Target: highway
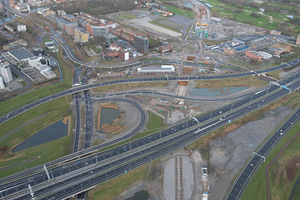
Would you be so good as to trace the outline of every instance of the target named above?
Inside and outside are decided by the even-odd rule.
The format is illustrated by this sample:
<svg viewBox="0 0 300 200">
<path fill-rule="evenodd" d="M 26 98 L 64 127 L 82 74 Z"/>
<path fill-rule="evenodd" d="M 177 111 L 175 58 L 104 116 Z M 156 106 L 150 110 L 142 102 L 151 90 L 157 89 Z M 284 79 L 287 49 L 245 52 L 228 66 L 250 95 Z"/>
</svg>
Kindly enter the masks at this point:
<svg viewBox="0 0 300 200">
<path fill-rule="evenodd" d="M 251 179 L 259 167 L 262 162 L 264 162 L 264 159 L 269 153 L 278 143 L 293 126 L 293 125 L 297 123 L 298 120 L 300 120 L 300 107 L 287 121 L 276 130 L 273 134 L 263 145 L 256 153 L 252 158 L 245 166 L 229 190 L 225 198 L 225 199 L 230 200 L 236 200 L 240 199 L 243 193 Z"/>
<path fill-rule="evenodd" d="M 126 148 L 130 148 L 131 152 L 137 145 L 153 143 L 153 145 L 115 160 L 110 163 L 106 162 L 100 165 L 94 164 L 98 162 L 99 156 L 94 156 L 93 163 L 88 163 L 88 165 L 94 165 L 90 168 L 82 173 L 81 174 L 77 173 L 63 180 L 63 182 L 54 182 L 46 187 L 35 191 L 36 196 L 42 199 L 63 199 L 75 193 L 83 191 L 105 181 L 120 175 L 167 154 L 179 148 L 220 127 L 228 123 L 228 120 L 234 120 L 271 102 L 289 93 L 289 91 L 275 86 L 268 91 L 263 91 L 255 95 L 255 97 L 244 99 L 233 104 L 223 107 L 222 110 L 216 110 L 201 117 L 208 119 L 217 116 L 206 124 L 190 129 L 189 128 L 191 121 L 172 127 L 172 131 L 168 130 L 168 129 L 151 135 L 136 141 L 131 142 Z M 300 81 L 299 80 L 288 86 L 293 90 L 300 87 Z M 169 136 L 183 130 L 185 133 L 169 137 Z M 30 195 L 22 195 L 19 199 L 28 199 Z M 236 105 L 241 108 L 232 110 L 232 105 Z M 61 189 L 63 184 L 69 184 L 68 187 Z M 46 198 L 42 198 L 42 197 L 48 190 Z M 124 144 L 118 149 L 125 149 Z M 267 97 L 263 98 L 266 94 L 270 94 Z M 242 106 L 247 102 L 247 106 Z M 53 194 L 49 195 L 50 190 Z M 239 103 L 243 103 L 240 106 Z"/>
<path fill-rule="evenodd" d="M 80 94 L 79 93 L 75 93 L 74 95 L 75 107 L 76 117 L 75 128 L 75 132 L 73 146 L 73 152 L 77 152 L 79 147 L 78 145 L 79 145 L 80 132 L 81 128 L 81 115 L 79 102 L 80 102 L 82 98 Z"/>
<path fill-rule="evenodd" d="M 168 81 L 191 80 L 208 80 L 217 79 L 232 78 L 249 76 L 257 74 L 264 73 L 280 69 L 283 69 L 300 63 L 300 57 L 288 63 L 285 63 L 281 65 L 274 67 L 266 69 L 258 70 L 254 72 L 245 72 L 237 74 L 220 75 L 210 76 L 183 77 L 164 77 L 142 78 L 130 78 L 118 80 L 104 82 L 89 84 L 77 87 L 71 88 L 67 90 L 45 97 L 33 102 L 19 108 L 4 115 L 0 117 L 0 124 L 1 124 L 18 115 L 30 109 L 47 102 L 61 97 L 67 95 L 73 94 L 82 91 L 98 87 L 112 85 L 128 83 L 139 82 L 145 82 L 164 81 Z"/>
<path fill-rule="evenodd" d="M 92 146 L 93 136 L 93 119 L 93 100 L 92 100 L 88 90 L 86 90 L 84 91 L 85 113 L 85 131 L 83 148 L 86 149 Z"/>
<path fill-rule="evenodd" d="M 216 110 L 197 118 L 201 123 L 201 127 L 194 128 L 198 124 L 194 120 L 190 120 L 146 137 L 140 139 L 115 148 L 98 154 L 81 158 L 75 161 L 63 164 L 61 162 L 97 150 L 101 145 L 96 147 L 92 147 L 84 151 L 69 155 L 46 164 L 50 166 L 50 174 L 51 178 L 64 177 L 58 181 L 51 182 L 44 187 L 34 191 L 36 195 L 44 199 L 63 199 L 75 193 L 83 191 L 95 185 L 120 175 L 158 158 L 171 152 L 223 125 L 227 124 L 229 119 L 233 120 L 250 112 L 287 94 L 289 91 L 273 84 L 268 89 L 257 92 L 229 105 Z M 234 77 L 239 77 L 253 75 L 250 71 L 239 74 L 234 74 L 218 76 L 194 77 L 181 77 L 133 79 L 128 79 L 92 84 L 70 89 L 44 98 L 24 106 L 1 117 L 0 122 L 1 124 L 23 112 L 41 104 L 63 96 L 76 93 L 96 87 L 107 85 L 121 84 L 129 82 L 137 82 L 169 80 L 171 81 L 178 80 L 215 79 Z M 13 182 L 8 183 L 8 178 L 2 179 L 0 187 L 1 192 L 1 196 L 8 196 L 13 193 L 26 189 L 29 184 L 36 185 L 35 190 L 38 184 L 47 181 L 47 175 L 43 172 L 21 179 L 14 183 L 14 179 L 9 180 Z M 300 86 L 300 81 L 295 80 L 299 78 L 299 72 L 283 81 L 279 81 L 281 85 L 284 85 L 293 90 Z M 105 165 L 103 164 L 98 166 L 97 164 L 105 160 L 140 147 L 152 144 L 144 149 L 128 155 L 124 158 L 117 159 Z M 255 74 L 263 73 L 288 67 L 299 63 L 299 58 L 287 64 L 284 64 L 273 68 L 255 71 Z M 18 199 L 32 199 L 29 194 L 23 194 Z M 22 174 L 22 176 L 34 172 L 31 168 Z M 58 163 L 62 164 L 57 167 L 53 165 Z M 296 82 L 289 85 L 294 79 Z M 183 132 L 182 134 L 174 135 L 179 132 Z M 70 59 L 71 54 L 66 53 Z M 231 112 L 231 115 L 225 114 L 227 112 Z M 290 126 L 295 122 L 290 121 Z M 254 162 L 249 165 L 253 167 Z M 169 64 L 174 64 L 172 60 Z M 278 134 L 282 137 L 282 132 Z M 72 176 L 69 175 L 72 171 Z"/>
<path fill-rule="evenodd" d="M 227 119 L 230 117 L 231 120 L 235 119 L 235 116 L 238 116 L 242 114 L 245 114 L 266 104 L 288 93 L 290 91 L 283 89 L 279 89 L 279 91 L 271 95 L 272 92 L 277 91 L 279 87 L 273 84 L 268 90 L 266 90 L 254 93 L 253 95 L 245 98 L 219 109 L 205 115 L 201 116 L 197 118 L 201 123 L 215 117 L 219 117 L 216 121 L 208 122 L 213 124 L 217 123 L 208 130 L 215 127 L 219 127 L 227 123 Z M 141 140 L 134 141 L 130 143 L 130 150 L 137 148 L 145 144 L 156 142 L 179 131 L 195 126 L 198 123 L 193 120 L 188 121 L 170 128 L 155 134 L 151 135 L 151 142 L 149 137 L 140 139 Z M 118 151 L 124 152 L 124 146 L 120 146 L 118 150 L 113 150 L 115 155 L 119 155 L 121 153 L 115 153 Z M 257 99 L 267 95 L 271 96 L 258 102 L 253 101 Z M 286 82 L 286 83 L 290 82 L 296 78 L 293 76 L 281 82 Z M 253 102 L 253 107 L 249 106 L 239 108 L 250 102 Z M 230 115 L 223 116 L 224 112 L 232 111 L 232 114 Z M 94 162 L 98 162 L 102 159 L 97 157 L 96 156 L 96 160 L 93 156 Z M 77 168 L 82 166 L 82 161 L 74 167 Z M 204 124 L 203 128 L 212 125 L 210 124 Z M 295 90 L 293 83 L 290 87 Z M 165 143 L 172 141 L 173 140 L 169 139 Z M 297 87 L 299 87 L 299 81 L 297 81 Z M 58 174 L 53 173 L 54 177 Z M 3 190 L 2 185 L 0 190 Z M 188 135 L 186 133 L 181 135 Z M 16 191 L 15 187 L 13 190 Z M 7 193 L 2 193 L 5 195 Z M 296 75 L 299 77 L 299 74 Z M 128 159 L 125 160 L 128 162 Z M 75 165 L 74 163 L 71 165 Z M 128 151 L 128 145 L 127 148 Z"/>
</svg>

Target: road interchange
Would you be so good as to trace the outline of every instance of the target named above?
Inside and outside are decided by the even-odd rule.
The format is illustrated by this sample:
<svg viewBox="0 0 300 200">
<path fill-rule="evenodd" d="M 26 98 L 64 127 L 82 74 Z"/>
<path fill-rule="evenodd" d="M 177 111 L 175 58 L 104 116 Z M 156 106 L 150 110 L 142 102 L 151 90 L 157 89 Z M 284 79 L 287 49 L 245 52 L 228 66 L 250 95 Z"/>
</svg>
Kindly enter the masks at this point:
<svg viewBox="0 0 300 200">
<path fill-rule="evenodd" d="M 285 94 L 289 92 L 289 91 L 282 89 L 275 85 L 270 85 L 269 89 L 254 93 L 254 95 L 250 97 L 247 97 L 224 107 L 202 116 L 198 117 L 198 119 L 201 123 L 211 118 L 223 116 L 223 117 L 216 119 L 217 121 L 209 123 L 216 123 L 218 122 L 219 126 L 226 124 L 227 122 L 228 114 L 225 118 L 223 115 L 227 111 L 231 110 L 231 111 L 235 110 L 246 103 L 253 102 L 257 99 L 262 97 L 265 95 L 270 94 L 274 91 L 279 89 L 283 95 L 284 94 Z M 166 129 L 165 131 L 169 133 L 171 129 L 172 134 L 173 134 L 179 131 L 182 124 L 180 124 L 175 126 L 170 129 Z M 286 80 L 281 81 L 280 83 L 288 83 L 298 78 L 300 73 L 299 71 L 299 73 L 286 79 Z M 184 122 L 186 125 L 185 129 L 189 127 L 196 125 L 194 120 L 189 120 L 188 122 Z M 256 105 L 262 106 L 266 104 L 267 100 L 263 99 Z M 131 149 L 139 140 L 131 143 Z M 251 111 L 250 107 L 246 107 L 242 109 L 247 109 L 245 110 Z M 165 132 L 162 131 L 160 137 L 164 136 Z M 230 117 L 234 118 L 234 113 L 232 113 Z M 295 82 L 298 84 L 297 87 L 300 87 L 299 86 L 299 81 Z M 288 87 L 296 87 L 292 83 L 292 85 Z M 209 124 L 206 124 L 202 126 L 209 126 Z M 171 141 L 169 139 L 165 142 Z M 296 88 L 292 88 L 290 89 L 294 89 Z M 271 99 L 267 101 L 271 101 Z M 276 97 L 271 97 L 274 98 Z"/>
</svg>

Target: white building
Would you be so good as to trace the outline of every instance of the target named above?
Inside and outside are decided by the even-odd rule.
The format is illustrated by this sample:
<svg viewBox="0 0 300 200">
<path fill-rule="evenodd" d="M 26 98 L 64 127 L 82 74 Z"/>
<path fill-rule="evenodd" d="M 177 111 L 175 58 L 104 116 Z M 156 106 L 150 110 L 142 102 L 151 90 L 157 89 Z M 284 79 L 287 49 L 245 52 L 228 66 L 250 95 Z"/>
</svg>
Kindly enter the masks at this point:
<svg viewBox="0 0 300 200">
<path fill-rule="evenodd" d="M 18 32 L 25 32 L 26 30 L 26 25 L 22 24 L 19 24 L 17 27 Z"/>
<path fill-rule="evenodd" d="M 160 68 L 156 67 L 147 67 L 137 68 L 137 72 L 141 73 L 145 73 L 149 72 L 154 73 L 170 73 L 175 72 L 175 67 L 172 65 L 162 65 Z"/>
<path fill-rule="evenodd" d="M 9 63 L 6 61 L 2 61 L 1 59 L 0 64 L 0 76 L 2 76 L 4 83 L 8 83 L 14 80 L 13 79 L 13 78 Z"/>
<path fill-rule="evenodd" d="M 3 79 L 0 75 L 0 89 L 4 89 L 4 84 Z"/>
<path fill-rule="evenodd" d="M 266 60 L 272 58 L 272 55 L 269 53 L 262 51 L 260 51 L 259 54 L 260 55 L 263 57 L 261 58 Z"/>
<path fill-rule="evenodd" d="M 56 74 L 52 71 L 51 67 L 46 64 L 46 63 L 44 64 L 42 63 L 43 57 L 30 57 L 32 58 L 28 58 L 28 64 L 32 67 L 34 67 L 39 70 L 41 74 L 45 76 L 47 79 L 51 79 L 56 77 Z"/>
</svg>

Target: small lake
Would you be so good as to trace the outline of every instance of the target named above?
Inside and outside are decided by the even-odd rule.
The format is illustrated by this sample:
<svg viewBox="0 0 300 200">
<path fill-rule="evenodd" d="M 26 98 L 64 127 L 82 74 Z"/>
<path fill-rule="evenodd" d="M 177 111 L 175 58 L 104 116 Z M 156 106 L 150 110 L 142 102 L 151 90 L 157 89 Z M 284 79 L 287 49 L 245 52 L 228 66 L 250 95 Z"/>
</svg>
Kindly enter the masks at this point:
<svg viewBox="0 0 300 200">
<path fill-rule="evenodd" d="M 102 126 L 103 124 L 107 124 L 111 123 L 119 116 L 120 112 L 121 111 L 111 108 L 107 108 L 103 107 L 102 109 L 101 107 L 101 111 L 100 126 Z"/>
<path fill-rule="evenodd" d="M 68 124 L 64 124 L 61 119 L 60 121 L 57 122 L 43 129 L 30 137 L 21 143 L 12 150 L 12 153 L 18 152 L 29 148 L 33 147 L 50 142 L 51 141 L 64 137 L 68 135 Z"/>
<path fill-rule="evenodd" d="M 241 86 L 239 87 L 231 87 L 213 88 L 193 88 L 191 92 L 191 95 L 194 96 L 205 96 L 209 97 L 222 96 L 229 95 L 246 89 L 248 87 Z"/>
<path fill-rule="evenodd" d="M 150 196 L 148 192 L 144 190 L 142 190 L 136 193 L 135 194 L 133 197 L 125 199 L 128 200 L 148 200 L 148 199 Z"/>
</svg>

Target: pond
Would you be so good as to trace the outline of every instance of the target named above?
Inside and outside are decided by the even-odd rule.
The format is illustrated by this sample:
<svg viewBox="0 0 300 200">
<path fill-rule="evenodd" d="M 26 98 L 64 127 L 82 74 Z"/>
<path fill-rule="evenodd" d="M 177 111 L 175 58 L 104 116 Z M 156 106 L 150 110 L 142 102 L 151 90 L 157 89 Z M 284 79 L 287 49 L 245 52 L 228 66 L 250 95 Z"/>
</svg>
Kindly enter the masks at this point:
<svg viewBox="0 0 300 200">
<path fill-rule="evenodd" d="M 229 95 L 246 89 L 248 87 L 241 86 L 239 87 L 231 87 L 213 88 L 193 88 L 191 92 L 191 95 L 194 96 L 205 96 L 209 97 L 222 96 Z"/>
<path fill-rule="evenodd" d="M 51 141 L 61 138 L 68 135 L 68 123 L 66 124 L 63 123 L 62 120 L 59 121 L 43 129 L 30 137 L 21 143 L 12 150 L 12 153 L 18 152 L 29 148 L 33 147 L 50 142 Z"/>
<path fill-rule="evenodd" d="M 101 127 L 103 124 L 107 124 L 111 123 L 119 116 L 120 112 L 119 110 L 111 108 L 107 108 L 103 107 L 105 108 L 101 108 L 101 112 L 100 125 Z"/>
<path fill-rule="evenodd" d="M 148 200 L 148 199 L 150 196 L 148 192 L 144 190 L 142 190 L 136 193 L 135 194 L 133 197 L 125 199 L 128 200 Z"/>
</svg>

